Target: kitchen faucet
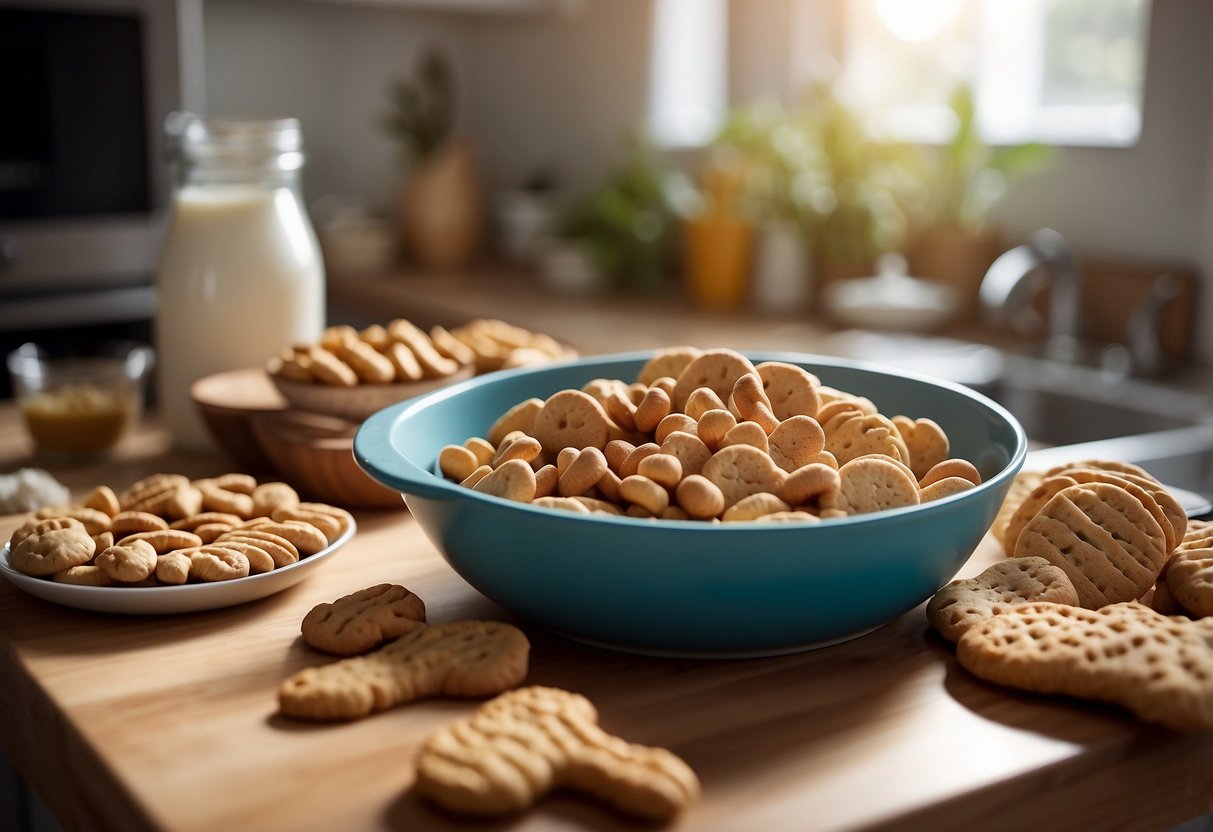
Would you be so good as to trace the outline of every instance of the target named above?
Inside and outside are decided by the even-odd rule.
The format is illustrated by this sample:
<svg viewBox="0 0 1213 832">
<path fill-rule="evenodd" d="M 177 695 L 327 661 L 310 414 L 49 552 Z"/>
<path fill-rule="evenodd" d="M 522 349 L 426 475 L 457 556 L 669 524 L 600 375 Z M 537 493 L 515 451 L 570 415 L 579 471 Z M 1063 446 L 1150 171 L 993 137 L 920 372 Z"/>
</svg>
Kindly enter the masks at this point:
<svg viewBox="0 0 1213 832">
<path fill-rule="evenodd" d="M 1080 305 L 1081 272 L 1066 240 L 1054 229 L 1044 228 L 1033 233 L 1027 243 L 1006 251 L 991 264 L 980 285 L 979 297 L 987 316 L 1008 323 L 1013 331 L 1025 336 L 1045 335 L 1044 351 L 1047 357 L 1072 363 L 1079 358 L 1082 325 Z M 1047 320 L 1043 322 L 1030 300 L 1047 285 L 1050 291 Z"/>
</svg>

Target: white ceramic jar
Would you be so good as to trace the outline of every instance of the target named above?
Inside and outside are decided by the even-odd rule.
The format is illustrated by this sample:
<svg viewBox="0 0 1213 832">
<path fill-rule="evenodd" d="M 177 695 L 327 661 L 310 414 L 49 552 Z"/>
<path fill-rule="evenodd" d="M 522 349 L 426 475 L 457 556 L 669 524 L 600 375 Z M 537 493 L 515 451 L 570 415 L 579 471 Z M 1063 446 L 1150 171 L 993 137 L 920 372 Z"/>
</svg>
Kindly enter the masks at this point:
<svg viewBox="0 0 1213 832">
<path fill-rule="evenodd" d="M 188 392 L 199 378 L 227 370 L 262 366 L 287 345 L 317 340 L 325 323 L 324 270 L 317 240 L 300 196 L 300 174 L 303 162 L 301 129 L 297 119 L 262 121 L 205 120 L 189 114 L 173 114 L 165 124 L 171 153 L 177 166 L 177 181 L 157 277 L 157 310 L 155 326 L 157 357 L 157 399 L 161 418 L 178 450 L 201 451 L 214 447 Z"/>
</svg>

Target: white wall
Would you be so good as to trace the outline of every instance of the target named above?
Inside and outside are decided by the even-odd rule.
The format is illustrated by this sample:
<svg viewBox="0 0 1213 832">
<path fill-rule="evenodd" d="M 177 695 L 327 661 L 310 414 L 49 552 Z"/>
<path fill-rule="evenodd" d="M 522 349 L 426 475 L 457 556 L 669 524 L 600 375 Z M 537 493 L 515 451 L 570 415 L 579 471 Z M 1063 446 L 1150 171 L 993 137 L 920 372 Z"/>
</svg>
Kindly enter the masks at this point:
<svg viewBox="0 0 1213 832">
<path fill-rule="evenodd" d="M 588 187 L 619 157 L 625 133 L 641 124 L 647 101 L 650 0 L 586 0 L 580 13 L 440 13 L 412 8 L 284 0 L 204 0 L 208 101 L 211 113 L 262 115 L 288 113 L 302 117 L 310 155 L 306 184 L 309 196 L 344 192 L 386 205 L 395 183 L 396 151 L 374 122 L 386 99 L 387 78 L 411 70 L 421 48 L 434 41 L 446 47 L 455 59 L 461 91 L 461 126 L 479 145 L 481 169 L 489 190 L 517 184 L 538 165 L 551 165 L 570 191 Z M 1064 148 L 1050 172 L 1018 183 L 996 213 L 1014 237 L 1046 224 L 1056 227 L 1081 250 L 1094 254 L 1186 260 L 1213 274 L 1213 14 L 1209 0 L 1153 0 L 1143 133 L 1138 146 L 1126 149 Z M 736 0 L 731 6 L 730 93 L 736 103 L 770 91 L 785 97 L 795 94 L 786 81 L 837 38 L 838 8 L 830 3 L 802 0 Z M 1203 319 L 1213 323 L 1213 292 L 1207 290 Z M 1213 325 L 1205 333 L 1205 355 L 1213 359 Z"/>
</svg>

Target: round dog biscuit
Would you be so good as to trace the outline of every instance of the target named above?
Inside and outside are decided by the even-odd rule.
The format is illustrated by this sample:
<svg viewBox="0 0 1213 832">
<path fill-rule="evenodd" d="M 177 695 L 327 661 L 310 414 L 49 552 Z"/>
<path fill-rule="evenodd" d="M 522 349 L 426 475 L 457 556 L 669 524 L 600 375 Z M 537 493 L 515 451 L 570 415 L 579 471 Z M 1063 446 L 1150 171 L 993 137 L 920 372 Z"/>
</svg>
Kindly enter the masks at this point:
<svg viewBox="0 0 1213 832">
<path fill-rule="evenodd" d="M 738 378 L 747 373 L 756 373 L 755 367 L 748 359 L 733 350 L 723 349 L 706 350 L 689 362 L 676 377 L 677 381 L 672 398 L 675 410 L 684 410 L 688 398 L 693 391 L 701 387 L 711 388 L 722 402 L 727 401 Z"/>
<path fill-rule="evenodd" d="M 763 362 L 755 366 L 773 413 L 780 421 L 796 416 L 816 416 L 821 402 L 818 393 L 819 381 L 809 372 L 798 366 L 781 362 Z"/>
<path fill-rule="evenodd" d="M 114 581 L 132 583 L 144 580 L 154 573 L 157 562 L 157 552 L 147 540 L 137 539 L 124 544 L 112 546 L 96 555 L 95 565 Z"/>
<path fill-rule="evenodd" d="M 849 511 L 860 514 L 914 505 L 920 502 L 918 485 L 912 474 L 894 461 L 876 456 L 864 456 L 841 465 L 838 472 L 840 483 L 839 489 Z"/>
<path fill-rule="evenodd" d="M 954 643 L 971 627 L 1018 604 L 1033 601 L 1047 601 L 1065 604 L 1078 604 L 1078 595 L 1064 570 L 1039 557 L 1009 558 L 992 565 L 974 578 L 954 580 L 934 594 L 926 608 L 927 621 L 941 636 Z"/>
<path fill-rule="evenodd" d="M 812 417 L 801 415 L 786 418 L 768 435 L 769 451 L 773 459 L 780 468 L 790 473 L 814 460 L 825 448 L 825 435 L 820 425 Z"/>
<path fill-rule="evenodd" d="M 769 455 L 752 446 L 741 444 L 722 448 L 703 466 L 702 475 L 716 485 L 724 496 L 726 509 L 747 496 L 760 492 L 779 493 L 787 476 L 774 462 Z"/>
<path fill-rule="evenodd" d="M 563 390 L 549 397 L 535 419 L 533 426 L 534 436 L 541 442 L 543 450 L 555 455 L 565 447 L 582 448 L 589 447 L 604 448 L 609 438 L 609 420 L 601 405 L 588 394 L 575 390 Z"/>
<path fill-rule="evenodd" d="M 686 367 L 702 353 L 697 347 L 683 345 L 671 347 L 659 350 L 649 359 L 641 369 L 636 380 L 641 383 L 651 386 L 655 380 L 664 377 L 677 378 Z"/>
</svg>

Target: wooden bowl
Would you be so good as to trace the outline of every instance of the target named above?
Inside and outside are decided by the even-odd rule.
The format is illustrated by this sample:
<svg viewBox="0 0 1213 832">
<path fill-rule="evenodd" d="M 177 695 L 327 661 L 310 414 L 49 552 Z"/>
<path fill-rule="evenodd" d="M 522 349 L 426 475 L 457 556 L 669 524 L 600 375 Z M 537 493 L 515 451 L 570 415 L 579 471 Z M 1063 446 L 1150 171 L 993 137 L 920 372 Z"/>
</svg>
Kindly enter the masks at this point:
<svg viewBox="0 0 1213 832">
<path fill-rule="evenodd" d="M 194 382 L 190 390 L 191 397 L 217 444 L 244 470 L 253 473 L 270 470 L 274 467 L 253 432 L 250 420 L 254 415 L 279 413 L 287 410 L 288 402 L 276 389 L 265 372 L 259 368 L 247 368 L 212 375 Z"/>
<path fill-rule="evenodd" d="M 377 482 L 359 468 L 353 456 L 353 438 L 359 423 L 333 417 L 294 410 L 284 410 L 279 412 L 264 412 L 250 416 L 250 427 L 260 447 L 283 477 L 307 499 L 317 500 L 346 508 L 405 509 L 400 493 Z"/>
</svg>

